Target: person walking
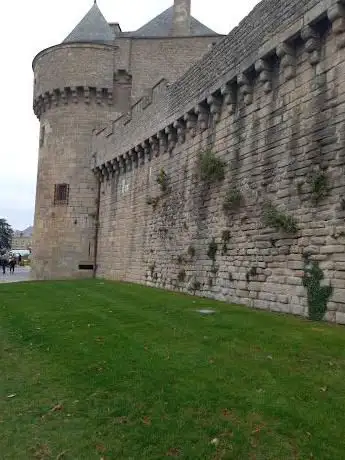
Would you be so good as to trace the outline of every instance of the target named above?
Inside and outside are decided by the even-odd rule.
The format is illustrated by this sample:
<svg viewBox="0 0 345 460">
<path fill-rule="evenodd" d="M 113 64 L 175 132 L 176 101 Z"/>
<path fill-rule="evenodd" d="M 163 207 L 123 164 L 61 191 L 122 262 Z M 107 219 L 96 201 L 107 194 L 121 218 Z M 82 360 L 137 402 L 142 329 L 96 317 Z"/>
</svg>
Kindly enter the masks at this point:
<svg viewBox="0 0 345 460">
<path fill-rule="evenodd" d="M 16 262 L 15 256 L 12 255 L 10 259 L 9 260 L 10 274 L 14 274 L 14 273 Z"/>
<path fill-rule="evenodd" d="M 0 254 L 0 266 L 2 269 L 3 275 L 7 274 L 6 273 L 6 258 L 4 254 Z"/>
</svg>

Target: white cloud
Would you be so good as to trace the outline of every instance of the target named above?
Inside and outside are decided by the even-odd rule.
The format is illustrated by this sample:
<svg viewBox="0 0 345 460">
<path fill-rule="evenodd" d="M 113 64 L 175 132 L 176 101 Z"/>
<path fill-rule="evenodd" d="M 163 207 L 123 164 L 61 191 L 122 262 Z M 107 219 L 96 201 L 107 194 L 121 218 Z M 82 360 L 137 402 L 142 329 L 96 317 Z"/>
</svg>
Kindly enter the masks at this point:
<svg viewBox="0 0 345 460">
<path fill-rule="evenodd" d="M 78 0 L 61 0 L 55 2 L 44 0 L 15 0 L 2 4 L 2 26 L 0 30 L 1 56 L 2 63 L 0 77 L 2 91 L 1 112 L 1 149 L 0 188 L 0 217 L 5 216 L 14 227 L 22 229 L 33 223 L 39 126 L 32 110 L 32 85 L 33 79 L 31 65 L 33 58 L 39 51 L 62 41 L 76 25 L 92 5 L 92 1 Z M 124 2 L 116 2 L 112 0 L 98 0 L 99 7 L 109 22 L 119 22 L 123 30 L 135 30 L 171 5 L 173 0 L 128 0 Z M 202 22 L 219 33 L 227 33 L 257 4 L 259 0 L 243 0 L 239 2 L 232 0 L 215 0 L 211 2 L 192 0 L 192 14 Z"/>
</svg>

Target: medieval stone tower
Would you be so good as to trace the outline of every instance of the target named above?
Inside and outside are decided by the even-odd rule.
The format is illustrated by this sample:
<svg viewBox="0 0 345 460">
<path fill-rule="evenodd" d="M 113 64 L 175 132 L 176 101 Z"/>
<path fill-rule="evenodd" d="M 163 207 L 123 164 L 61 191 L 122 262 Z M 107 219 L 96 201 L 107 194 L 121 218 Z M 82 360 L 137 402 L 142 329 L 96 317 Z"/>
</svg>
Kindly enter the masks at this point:
<svg viewBox="0 0 345 460">
<path fill-rule="evenodd" d="M 122 32 L 118 23 L 108 24 L 96 3 L 72 32 L 62 43 L 40 52 L 33 61 L 34 79 L 34 111 L 40 122 L 39 154 L 33 246 L 33 278 L 41 279 L 93 276 L 96 267 L 98 207 L 99 203 L 99 184 L 92 172 L 92 131 L 118 117 L 120 113 L 126 113 L 133 102 L 144 94 L 149 93 L 152 86 L 163 79 L 172 84 L 219 39 L 218 35 L 190 16 L 190 0 L 176 0 L 173 6 L 135 32 Z"/>
</svg>

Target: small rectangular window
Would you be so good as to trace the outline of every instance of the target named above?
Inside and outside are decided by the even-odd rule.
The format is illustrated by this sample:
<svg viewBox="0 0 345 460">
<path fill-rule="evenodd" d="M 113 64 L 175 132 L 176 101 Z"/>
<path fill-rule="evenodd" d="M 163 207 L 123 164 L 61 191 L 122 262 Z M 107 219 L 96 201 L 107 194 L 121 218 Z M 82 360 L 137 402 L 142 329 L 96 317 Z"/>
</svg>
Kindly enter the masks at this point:
<svg viewBox="0 0 345 460">
<path fill-rule="evenodd" d="M 45 138 L 45 126 L 43 126 L 45 125 L 41 126 L 40 131 L 40 135 L 39 146 L 42 147 L 43 147 Z"/>
<path fill-rule="evenodd" d="M 54 205 L 63 205 L 68 204 L 69 194 L 69 185 L 67 184 L 57 184 L 55 185 L 54 194 Z"/>
<path fill-rule="evenodd" d="M 81 264 L 78 266 L 79 270 L 93 270 L 94 266 L 91 264 Z"/>
</svg>

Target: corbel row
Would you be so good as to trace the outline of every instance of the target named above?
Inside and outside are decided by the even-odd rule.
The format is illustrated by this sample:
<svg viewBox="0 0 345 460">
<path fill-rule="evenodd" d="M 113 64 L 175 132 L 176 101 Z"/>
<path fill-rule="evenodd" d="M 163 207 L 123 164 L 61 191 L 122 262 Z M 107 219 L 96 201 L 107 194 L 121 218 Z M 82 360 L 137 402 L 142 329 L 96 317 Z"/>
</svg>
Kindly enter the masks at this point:
<svg viewBox="0 0 345 460">
<path fill-rule="evenodd" d="M 272 92 L 272 78 L 273 74 L 272 61 L 272 54 L 276 54 L 279 59 L 284 81 L 288 81 L 296 77 L 296 52 L 292 42 L 287 41 L 282 43 L 273 50 L 270 50 L 269 54 L 258 59 L 250 69 L 241 73 L 215 91 L 186 114 L 128 152 L 98 168 L 103 177 L 129 171 L 143 165 L 151 159 L 167 152 L 171 154 L 176 146 L 182 144 L 188 139 L 195 137 L 199 133 L 205 131 L 211 126 L 211 122 L 219 123 L 222 113 L 229 115 L 234 114 L 239 100 L 248 106 L 252 104 L 254 91 L 253 81 L 258 80 L 266 94 Z M 305 26 L 300 32 L 300 36 L 305 44 L 305 50 L 308 55 L 311 66 L 319 64 L 321 57 L 321 39 L 315 24 Z M 339 2 L 327 11 L 328 17 L 332 24 L 332 28 L 337 40 L 338 49 L 345 47 L 345 6 Z M 258 77 L 254 78 L 253 69 Z"/>
<path fill-rule="evenodd" d="M 81 103 L 89 104 L 93 102 L 98 105 L 113 105 L 113 92 L 106 88 L 76 87 L 66 87 L 62 89 L 56 89 L 46 92 L 34 99 L 33 109 L 36 116 L 40 118 L 43 113 L 52 108 L 69 104 L 70 103 L 74 104 Z"/>
</svg>

